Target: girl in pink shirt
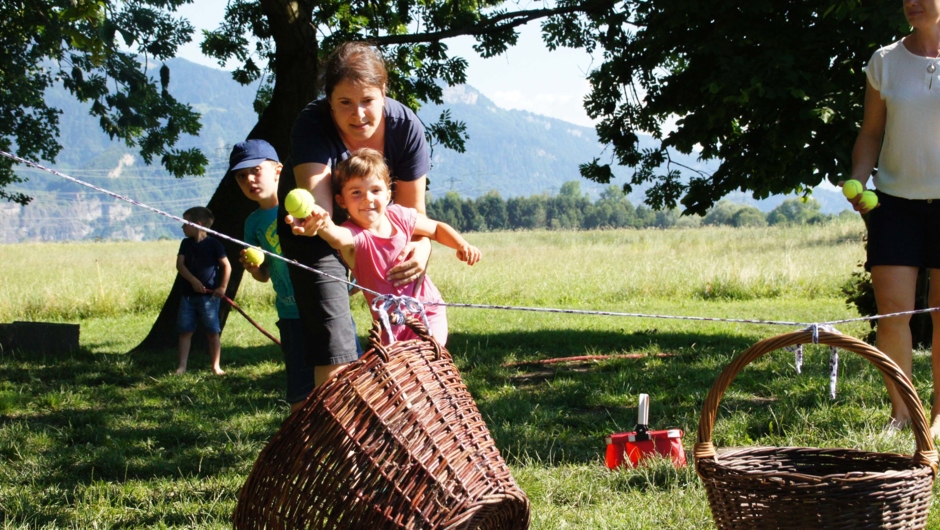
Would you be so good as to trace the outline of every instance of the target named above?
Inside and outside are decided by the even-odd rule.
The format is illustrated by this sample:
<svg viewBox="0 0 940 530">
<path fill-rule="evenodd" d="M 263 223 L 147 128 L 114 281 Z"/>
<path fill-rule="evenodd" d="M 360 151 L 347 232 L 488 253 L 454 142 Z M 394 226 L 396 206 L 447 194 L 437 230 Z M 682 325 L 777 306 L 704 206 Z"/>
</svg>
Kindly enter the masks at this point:
<svg viewBox="0 0 940 530">
<path fill-rule="evenodd" d="M 424 303 L 443 301 L 439 291 L 427 276 L 414 282 L 396 287 L 386 279 L 388 270 L 396 265 L 404 247 L 415 235 L 427 237 L 456 250 L 458 259 L 472 266 L 481 259 L 480 249 L 471 245 L 450 225 L 430 219 L 417 210 L 389 203 L 391 199 L 389 171 L 381 154 L 374 150 L 365 148 L 353 152 L 349 158 L 337 165 L 334 175 L 334 189 L 340 192 L 334 196 L 338 205 L 348 213 L 349 219 L 337 227 L 325 210 L 315 205 L 311 214 L 318 222 L 318 234 L 332 247 L 338 251 L 355 276 L 358 284 L 367 289 L 381 293 L 413 297 Z M 447 320 L 444 306 L 426 305 L 425 311 L 433 337 L 442 345 L 447 342 Z M 407 340 L 415 336 L 407 326 L 393 326 L 392 340 Z M 370 306 L 377 295 L 363 290 Z M 373 318 L 380 319 L 374 310 Z"/>
</svg>

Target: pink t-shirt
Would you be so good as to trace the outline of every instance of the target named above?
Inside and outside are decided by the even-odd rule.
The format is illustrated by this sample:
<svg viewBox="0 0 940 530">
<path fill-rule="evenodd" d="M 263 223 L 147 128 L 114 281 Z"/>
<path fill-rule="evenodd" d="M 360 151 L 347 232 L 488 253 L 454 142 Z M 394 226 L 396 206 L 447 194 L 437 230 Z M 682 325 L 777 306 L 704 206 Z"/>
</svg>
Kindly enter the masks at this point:
<svg viewBox="0 0 940 530">
<path fill-rule="evenodd" d="M 426 274 L 417 290 L 414 282 L 402 286 L 396 287 L 386 279 L 387 271 L 398 264 L 398 259 L 407 243 L 411 241 L 417 220 L 417 210 L 390 203 L 385 213 L 394 229 L 390 237 L 381 237 L 358 226 L 351 219 L 341 224 L 352 231 L 354 239 L 355 265 L 352 270 L 358 284 L 366 288 L 380 293 L 409 296 L 424 302 L 443 302 L 439 291 Z M 445 307 L 436 305 L 425 305 L 425 310 L 433 337 L 442 345 L 446 344 L 447 334 L 447 324 Z M 416 337 L 408 326 L 393 326 L 394 340 L 408 340 Z M 370 306 L 376 296 L 366 291 L 362 291 Z M 380 320 L 377 314 L 373 310 L 373 318 Z"/>
</svg>

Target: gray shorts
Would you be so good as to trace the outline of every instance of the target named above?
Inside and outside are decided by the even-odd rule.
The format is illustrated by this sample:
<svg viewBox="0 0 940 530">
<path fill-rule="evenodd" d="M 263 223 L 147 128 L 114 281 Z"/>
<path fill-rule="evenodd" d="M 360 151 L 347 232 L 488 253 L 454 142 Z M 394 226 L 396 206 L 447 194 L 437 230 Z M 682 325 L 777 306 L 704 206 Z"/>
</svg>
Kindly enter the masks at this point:
<svg viewBox="0 0 940 530">
<path fill-rule="evenodd" d="M 302 326 L 307 363 L 317 367 L 350 363 L 359 358 L 359 345 L 352 322 L 347 285 L 317 273 L 290 265 L 289 271 Z M 312 268 L 339 278 L 346 278 L 347 271 L 338 254 L 319 237 L 294 236 L 285 222 L 279 222 L 278 233 L 284 255 Z"/>
</svg>

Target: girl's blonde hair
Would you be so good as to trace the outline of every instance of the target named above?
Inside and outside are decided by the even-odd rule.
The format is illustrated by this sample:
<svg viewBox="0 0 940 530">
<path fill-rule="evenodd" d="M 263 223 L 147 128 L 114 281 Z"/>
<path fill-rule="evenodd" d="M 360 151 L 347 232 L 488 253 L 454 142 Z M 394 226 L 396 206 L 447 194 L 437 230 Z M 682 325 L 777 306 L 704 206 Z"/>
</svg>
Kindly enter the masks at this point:
<svg viewBox="0 0 940 530">
<path fill-rule="evenodd" d="M 362 148 L 351 153 L 349 158 L 339 163 L 336 167 L 333 176 L 334 194 L 341 194 L 344 186 L 351 180 L 355 178 L 365 178 L 375 175 L 385 182 L 391 190 L 391 182 L 390 173 L 382 154 L 371 148 Z"/>
</svg>

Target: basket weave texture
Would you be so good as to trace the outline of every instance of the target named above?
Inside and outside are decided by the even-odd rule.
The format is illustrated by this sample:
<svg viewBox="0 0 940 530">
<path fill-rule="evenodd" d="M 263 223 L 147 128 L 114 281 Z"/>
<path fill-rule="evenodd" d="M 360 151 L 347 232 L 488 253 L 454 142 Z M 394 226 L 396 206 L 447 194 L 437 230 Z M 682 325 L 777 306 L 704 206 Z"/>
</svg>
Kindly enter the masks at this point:
<svg viewBox="0 0 940 530">
<path fill-rule="evenodd" d="M 711 436 L 720 399 L 732 380 L 746 365 L 767 353 L 787 346 L 812 342 L 812 331 L 801 331 L 782 335 L 759 342 L 741 354 L 725 368 L 713 385 L 703 407 L 694 452 L 697 471 L 704 483 L 715 523 L 719 529 L 901 529 L 920 529 L 926 524 L 938 459 L 921 403 L 909 380 L 897 365 L 880 351 L 859 340 L 836 333 L 818 331 L 818 342 L 856 353 L 870 361 L 896 386 L 913 417 L 912 427 L 916 442 L 916 452 L 912 456 L 841 449 L 825 449 L 794 447 L 741 449 L 717 455 Z"/>
<path fill-rule="evenodd" d="M 530 509 L 528 499 L 512 478 L 473 400 L 460 377 L 449 353 L 428 335 L 419 321 L 408 319 L 419 339 L 381 346 L 377 325 L 371 332 L 372 348 L 358 361 L 349 365 L 330 381 L 318 387 L 301 408 L 288 418 L 259 456 L 242 490 L 233 516 L 235 529 L 524 529 L 529 527 Z"/>
</svg>

